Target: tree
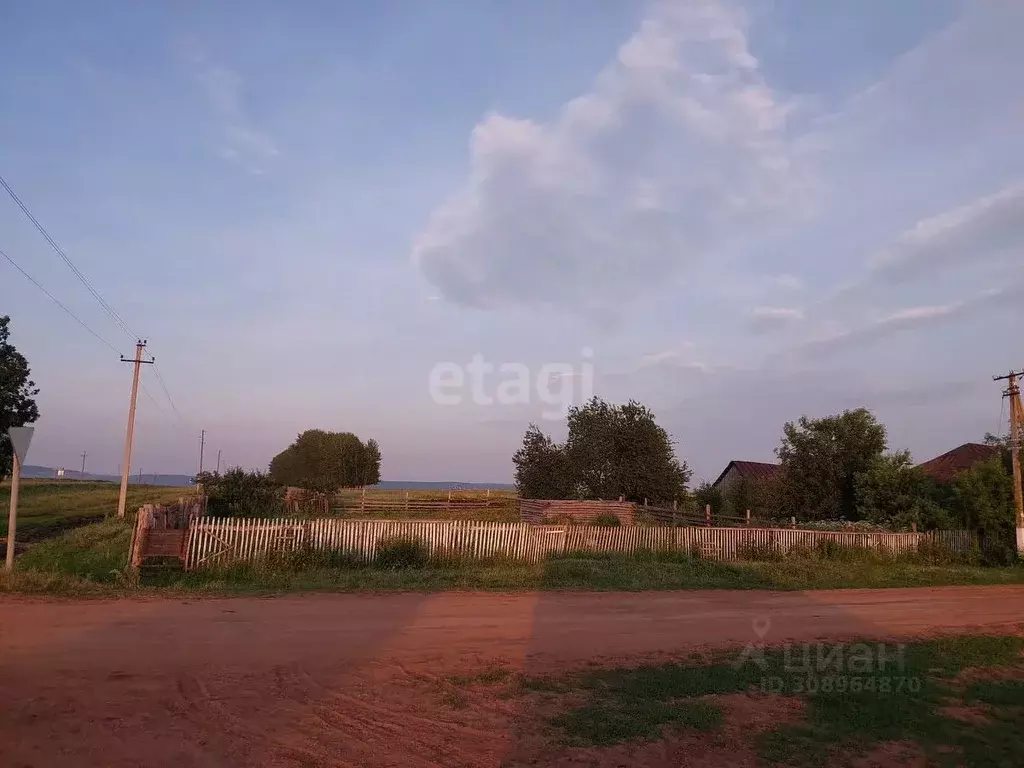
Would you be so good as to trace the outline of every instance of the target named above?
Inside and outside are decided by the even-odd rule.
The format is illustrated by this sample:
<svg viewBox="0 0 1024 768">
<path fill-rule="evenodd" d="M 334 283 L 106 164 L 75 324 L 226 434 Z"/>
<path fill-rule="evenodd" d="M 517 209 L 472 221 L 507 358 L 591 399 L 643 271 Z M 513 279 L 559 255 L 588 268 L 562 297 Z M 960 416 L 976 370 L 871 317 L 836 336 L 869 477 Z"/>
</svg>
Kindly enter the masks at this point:
<svg viewBox="0 0 1024 768">
<path fill-rule="evenodd" d="M 891 525 L 898 528 L 908 528 L 915 523 L 920 530 L 950 529 L 956 527 L 955 518 L 941 502 L 942 494 L 936 481 L 913 466 L 909 451 L 902 451 L 877 457 L 868 469 L 856 475 L 855 484 L 858 518 L 878 524 Z"/>
<path fill-rule="evenodd" d="M 564 445 L 557 445 L 532 424 L 524 436 L 523 445 L 514 457 L 517 482 L 521 493 L 527 498 L 550 494 L 549 498 L 615 499 L 621 496 L 630 501 L 670 502 L 675 499 L 684 499 L 691 470 L 676 458 L 670 435 L 656 423 L 652 411 L 634 400 L 622 405 L 613 405 L 595 397 L 583 405 L 570 408 L 568 414 L 568 436 Z"/>
<path fill-rule="evenodd" d="M 13 451 L 7 434 L 8 428 L 24 426 L 38 420 L 39 414 L 34 397 L 39 391 L 30 377 L 30 369 L 26 359 L 9 341 L 9 316 L 0 316 L 0 480 L 8 475 L 12 467 Z"/>
<path fill-rule="evenodd" d="M 572 490 L 565 450 L 553 442 L 550 437 L 542 433 L 537 425 L 531 423 L 524 436 L 522 446 L 514 455 L 513 460 L 515 467 L 515 481 L 520 497 L 530 499 L 559 499 L 570 498 Z"/>
<path fill-rule="evenodd" d="M 1011 562 L 1015 554 L 1015 531 L 1013 500 L 1013 480 L 999 456 L 986 461 L 980 462 L 954 476 L 951 485 L 961 525 L 979 534 L 983 555 L 991 562 Z"/>
<path fill-rule="evenodd" d="M 269 474 L 274 481 L 283 485 L 295 486 L 319 493 L 331 494 L 343 487 L 354 487 L 379 482 L 381 457 L 380 448 L 376 441 L 368 440 L 365 444 L 351 432 L 332 432 L 315 429 L 302 432 L 291 445 L 272 459 Z"/>
<path fill-rule="evenodd" d="M 887 448 L 886 428 L 866 408 L 859 408 L 816 420 L 802 415 L 797 423 L 786 422 L 783 438 L 776 451 L 783 468 L 783 501 L 790 514 L 802 519 L 858 519 L 855 486 L 856 475 L 868 470 Z"/>
<path fill-rule="evenodd" d="M 381 474 L 380 470 L 382 457 L 381 450 L 379 444 L 376 440 L 371 438 L 366 441 L 364 448 L 363 475 L 361 485 L 366 486 L 379 484 L 381 479 Z"/>
<path fill-rule="evenodd" d="M 724 492 L 719 492 L 719 506 L 712 505 L 713 510 L 721 515 L 742 518 L 748 509 L 754 518 L 772 519 L 784 515 L 781 511 L 783 507 L 781 496 L 783 485 L 781 477 L 767 477 L 765 478 L 740 478 L 730 484 Z"/>
<path fill-rule="evenodd" d="M 207 498 L 207 509 L 210 514 L 220 516 L 264 516 L 280 514 L 284 497 L 284 487 L 275 481 L 267 474 L 257 471 L 247 472 L 239 467 L 229 469 L 223 474 L 208 471 L 198 474 L 195 479 L 196 485 L 201 485 Z"/>
</svg>

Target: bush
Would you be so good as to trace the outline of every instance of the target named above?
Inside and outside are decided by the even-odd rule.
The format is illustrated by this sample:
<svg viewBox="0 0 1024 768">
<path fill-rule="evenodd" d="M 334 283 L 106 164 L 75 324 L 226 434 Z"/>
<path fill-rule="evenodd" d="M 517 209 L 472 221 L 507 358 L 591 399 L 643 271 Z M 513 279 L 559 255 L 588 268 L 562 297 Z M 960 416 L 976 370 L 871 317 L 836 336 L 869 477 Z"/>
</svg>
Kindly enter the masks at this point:
<svg viewBox="0 0 1024 768">
<path fill-rule="evenodd" d="M 196 477 L 196 485 L 202 485 L 204 494 L 208 497 L 207 512 L 215 516 L 236 516 L 261 517 L 281 514 L 284 492 L 284 487 L 276 483 L 267 475 L 258 471 L 247 472 L 238 467 L 227 470 L 223 475 L 206 472 Z"/>
<path fill-rule="evenodd" d="M 780 549 L 774 545 L 763 543 L 760 544 L 756 543 L 741 542 L 737 547 L 737 555 L 738 559 L 746 561 L 778 561 L 783 559 L 782 553 Z"/>
<path fill-rule="evenodd" d="M 618 516 L 610 513 L 601 513 L 594 518 L 591 524 L 595 526 L 604 527 L 617 527 L 621 526 L 621 521 Z"/>
<path fill-rule="evenodd" d="M 375 563 L 378 567 L 388 569 L 419 568 L 425 567 L 430 562 L 430 553 L 425 543 L 417 537 L 389 537 L 378 542 Z"/>
</svg>

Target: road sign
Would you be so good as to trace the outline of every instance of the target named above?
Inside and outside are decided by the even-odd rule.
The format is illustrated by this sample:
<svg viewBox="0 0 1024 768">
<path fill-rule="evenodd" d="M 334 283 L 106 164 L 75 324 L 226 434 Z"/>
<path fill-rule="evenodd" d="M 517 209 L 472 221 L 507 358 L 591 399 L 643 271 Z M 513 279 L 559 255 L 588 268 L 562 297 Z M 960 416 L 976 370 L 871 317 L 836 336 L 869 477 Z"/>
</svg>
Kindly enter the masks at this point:
<svg viewBox="0 0 1024 768">
<path fill-rule="evenodd" d="M 11 441 L 15 455 L 18 459 L 19 463 L 24 464 L 26 459 L 27 452 L 34 433 L 34 427 L 10 427 L 8 430 L 8 435 Z"/>
</svg>

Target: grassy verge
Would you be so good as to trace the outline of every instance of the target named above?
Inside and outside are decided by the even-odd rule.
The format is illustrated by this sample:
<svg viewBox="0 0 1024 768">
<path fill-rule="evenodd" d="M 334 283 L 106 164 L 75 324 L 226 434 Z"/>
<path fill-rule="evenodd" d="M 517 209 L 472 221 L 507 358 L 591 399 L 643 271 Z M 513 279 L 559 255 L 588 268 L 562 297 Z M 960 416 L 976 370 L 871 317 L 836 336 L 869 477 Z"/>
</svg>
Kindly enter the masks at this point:
<svg viewBox="0 0 1024 768">
<path fill-rule="evenodd" d="M 1024 583 L 1024 567 L 996 568 L 845 557 L 837 560 L 803 557 L 771 562 L 722 563 L 679 555 L 655 554 L 624 556 L 564 556 L 533 564 L 504 561 L 430 561 L 400 547 L 375 564 L 360 563 L 342 553 L 298 553 L 269 562 L 241 563 L 203 571 L 165 575 L 160 581 L 145 580 L 144 587 L 211 593 L 274 593 L 300 591 L 449 590 L 564 590 L 779 589 L 783 590 L 858 587 L 934 586 L 938 585 Z M 0 577 L 0 590 L 92 594 L 106 590 L 111 593 L 130 588 L 125 570 L 131 522 L 108 520 L 76 529 L 35 544 L 17 559 L 15 574 Z"/>
<path fill-rule="evenodd" d="M 36 541 L 77 526 L 101 520 L 107 515 L 116 512 L 119 488 L 116 484 L 103 482 L 56 481 L 25 479 L 20 483 L 17 540 L 24 542 Z M 189 488 L 162 486 L 129 485 L 126 508 L 134 510 L 146 503 L 164 503 L 174 501 L 188 493 Z M 6 510 L 9 504 L 10 484 L 6 481 L 0 488 L 0 509 Z"/>
<path fill-rule="evenodd" d="M 660 738 L 666 725 L 715 732 L 726 718 L 715 697 L 732 694 L 759 695 L 769 692 L 802 700 L 804 716 L 797 721 L 768 727 L 752 737 L 754 751 L 768 764 L 802 766 L 845 765 L 885 745 L 900 744 L 938 766 L 1024 766 L 1024 673 L 1022 637 L 972 635 L 918 641 L 902 646 L 888 645 L 884 657 L 876 643 L 813 644 L 810 669 L 802 668 L 803 650 L 768 650 L 754 659 L 733 654 L 703 665 L 673 662 L 659 665 L 594 671 L 548 682 L 548 690 L 574 694 L 579 703 L 554 715 L 550 722 L 571 744 L 605 746 L 619 742 Z M 966 671 L 979 671 L 983 678 L 972 683 L 963 680 Z"/>
</svg>

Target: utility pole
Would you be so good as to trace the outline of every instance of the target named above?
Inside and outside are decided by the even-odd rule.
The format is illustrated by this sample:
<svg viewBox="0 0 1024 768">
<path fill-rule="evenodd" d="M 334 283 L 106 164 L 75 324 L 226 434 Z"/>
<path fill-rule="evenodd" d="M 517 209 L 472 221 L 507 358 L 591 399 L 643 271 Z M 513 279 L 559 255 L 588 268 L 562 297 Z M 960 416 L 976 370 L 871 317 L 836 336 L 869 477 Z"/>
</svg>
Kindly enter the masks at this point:
<svg viewBox="0 0 1024 768">
<path fill-rule="evenodd" d="M 201 430 L 201 438 L 199 460 L 199 473 L 201 474 L 203 470 L 203 461 L 205 441 L 205 430 Z"/>
<path fill-rule="evenodd" d="M 219 475 L 219 470 L 221 462 L 221 449 L 218 449 L 217 458 L 216 470 L 216 474 Z"/>
<path fill-rule="evenodd" d="M 1017 380 L 1019 376 L 1024 375 L 1024 371 L 1015 371 L 1011 370 L 1007 375 L 992 377 L 996 381 L 1007 380 L 1008 384 L 1002 395 L 1009 399 L 1010 443 L 1015 511 L 1016 540 L 1018 555 L 1024 558 L 1024 491 L 1021 484 L 1022 479 L 1020 461 L 1020 452 L 1024 427 L 1024 409 L 1021 402 L 1020 389 Z"/>
<path fill-rule="evenodd" d="M 85 480 L 85 472 L 87 452 L 84 450 L 81 456 L 82 460 L 80 476 L 80 480 Z"/>
<path fill-rule="evenodd" d="M 133 438 L 135 414 L 141 364 L 145 363 L 152 364 L 154 360 L 147 361 L 142 359 L 142 354 L 147 342 L 143 340 L 138 340 L 134 359 L 120 358 L 122 362 L 134 362 L 133 382 L 132 386 L 121 473 L 121 481 L 117 513 L 119 517 L 124 517 L 126 512 L 126 502 Z"/>
</svg>

